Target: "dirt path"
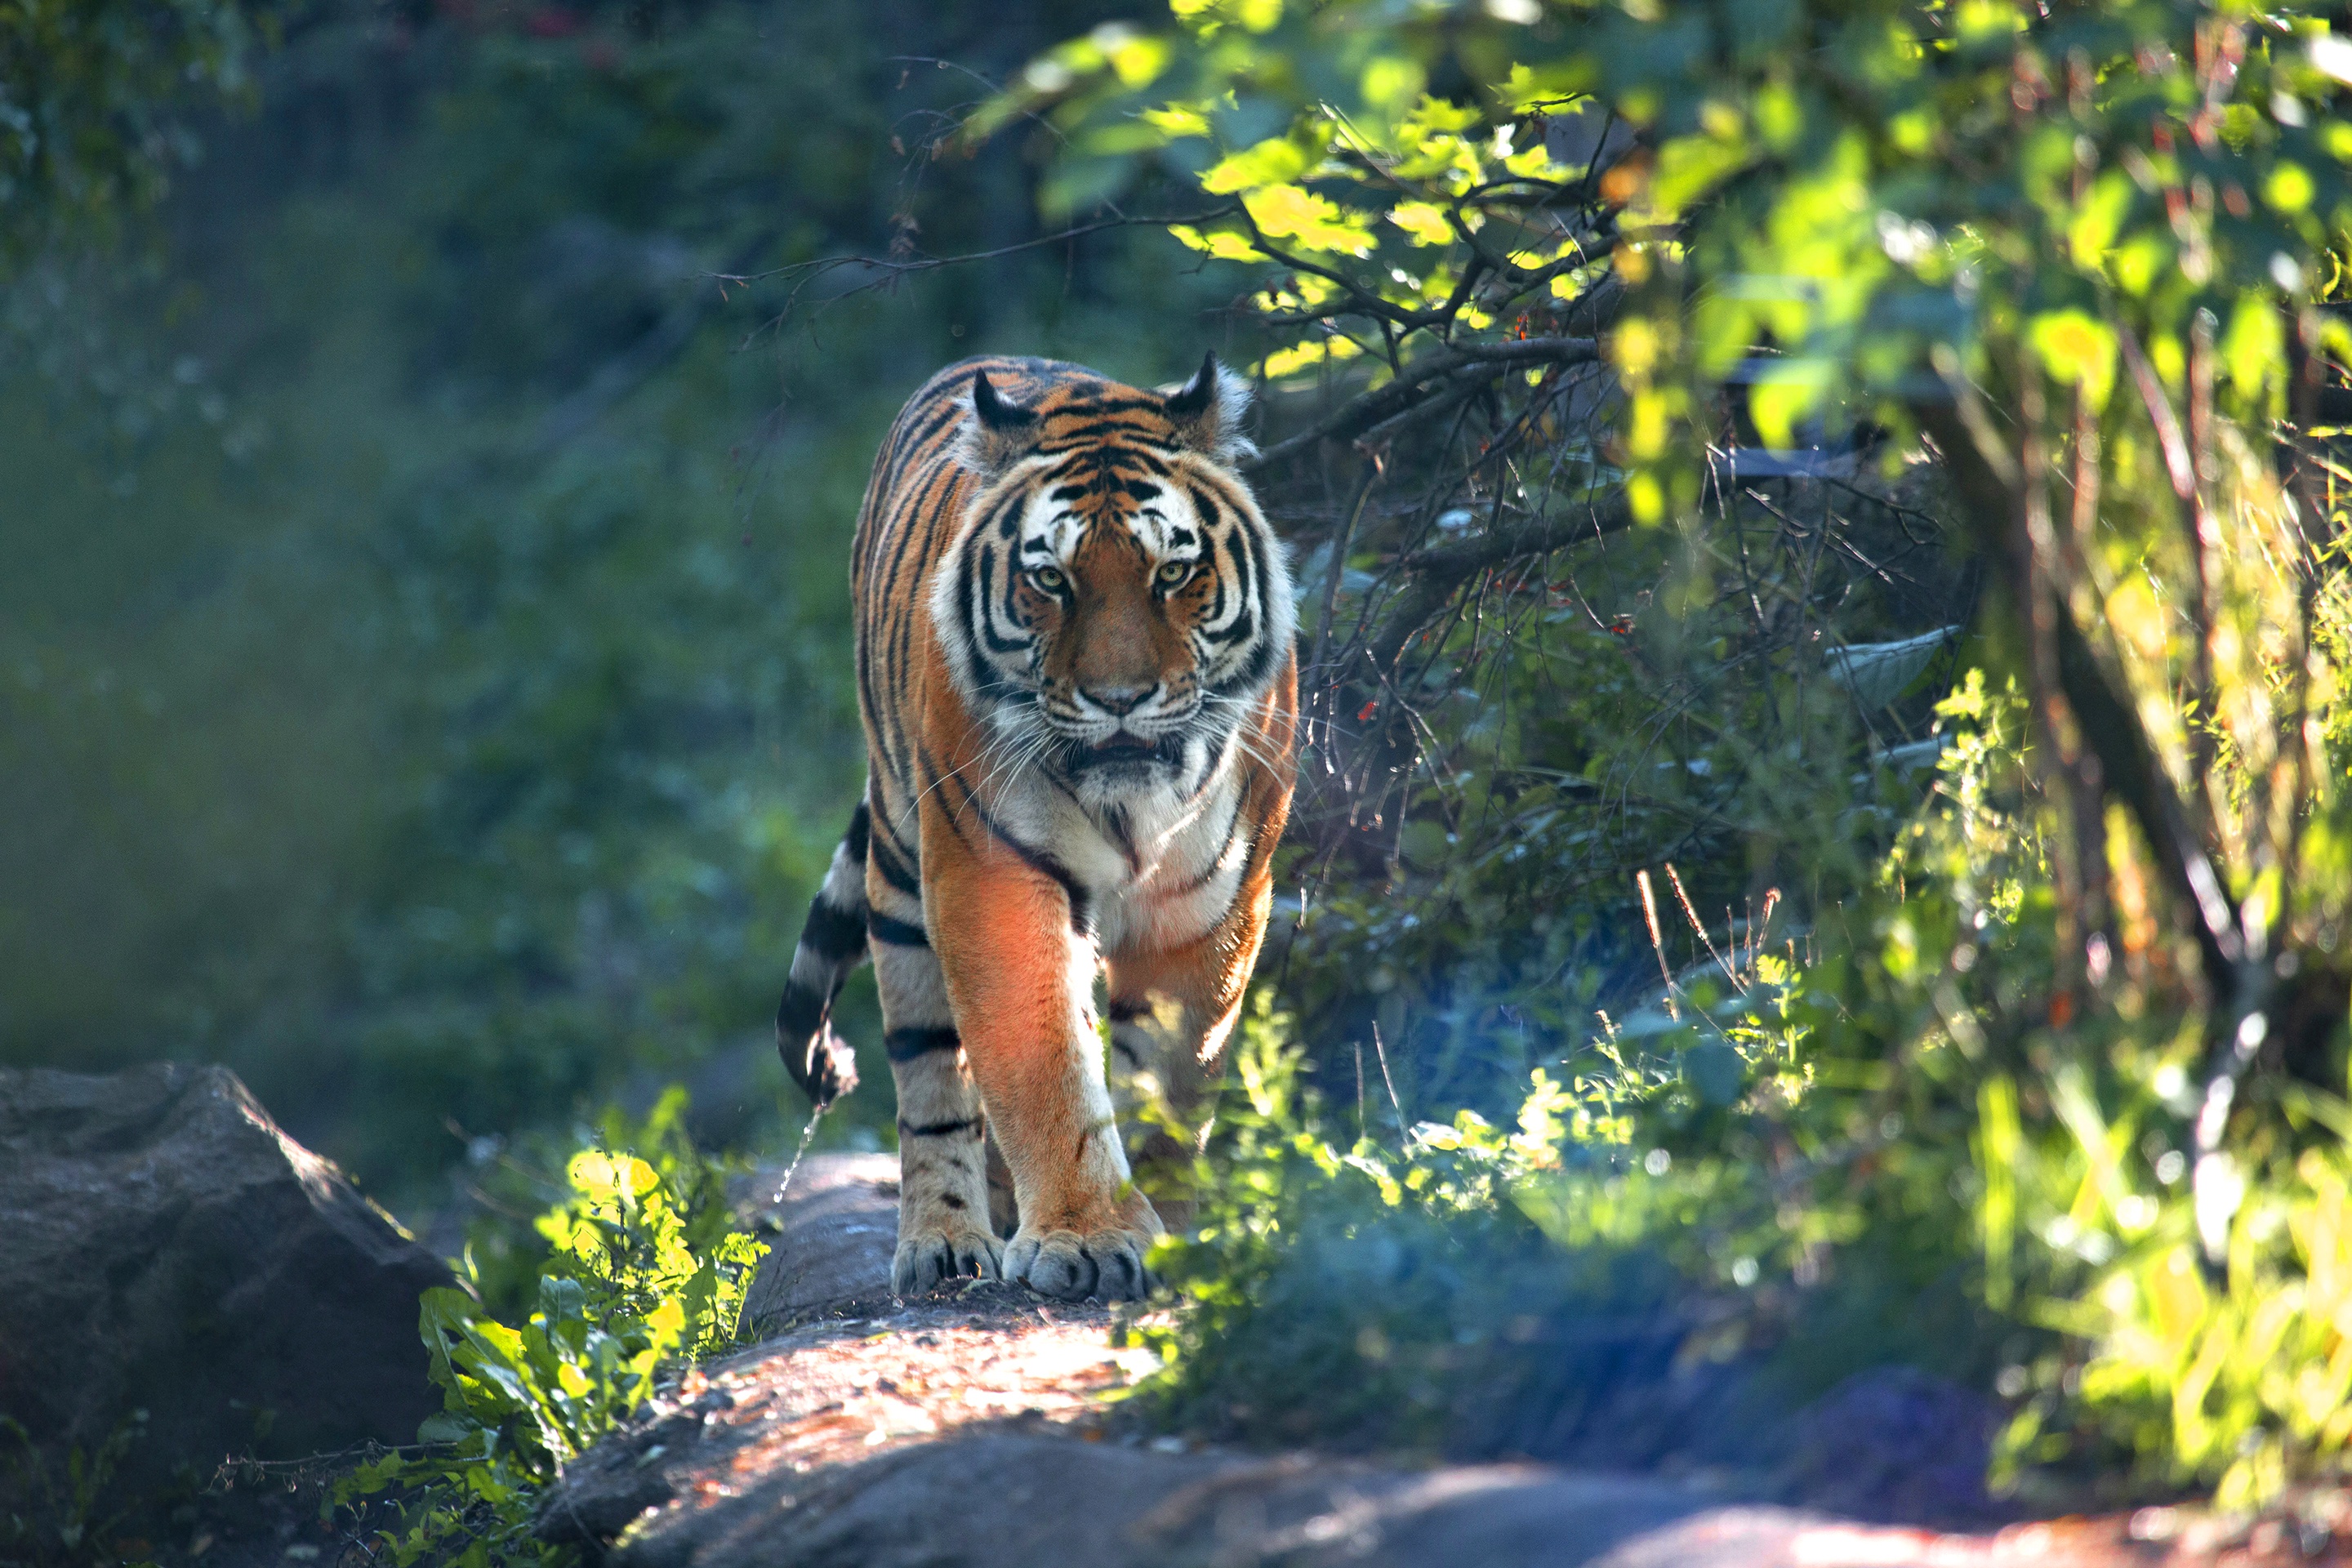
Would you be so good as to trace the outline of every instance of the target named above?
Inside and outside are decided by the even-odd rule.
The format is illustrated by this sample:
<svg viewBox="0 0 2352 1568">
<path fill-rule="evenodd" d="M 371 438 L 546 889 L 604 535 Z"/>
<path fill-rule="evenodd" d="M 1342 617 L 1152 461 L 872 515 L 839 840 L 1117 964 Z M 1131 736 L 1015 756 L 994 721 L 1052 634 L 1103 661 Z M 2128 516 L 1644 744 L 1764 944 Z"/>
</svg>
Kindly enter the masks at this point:
<svg viewBox="0 0 2352 1568">
<path fill-rule="evenodd" d="M 1740 1504 L 1661 1479 L 1505 1464 L 1406 1468 L 1313 1455 L 1191 1449 L 1172 1439 L 1144 1440 L 1117 1419 L 1102 1396 L 1149 1368 L 1142 1352 L 1114 1349 L 1107 1309 L 1055 1304 L 1000 1284 L 901 1304 L 885 1289 L 895 1231 L 895 1161 L 883 1155 L 812 1159 L 772 1218 L 772 1256 L 746 1311 L 765 1342 L 693 1373 L 671 1398 L 575 1464 L 541 1516 L 542 1534 L 604 1545 L 625 1568 L 1048 1568 L 1066 1563 L 1234 1568 L 1270 1566 L 1705 1568 L 2217 1564 L 2352 1562 L 2346 1531 L 2294 1531 L 2276 1523 L 2229 1529 L 2161 1510 L 2128 1517 L 2031 1523 L 1980 1536 L 1859 1525 L 1793 1509 Z"/>
</svg>

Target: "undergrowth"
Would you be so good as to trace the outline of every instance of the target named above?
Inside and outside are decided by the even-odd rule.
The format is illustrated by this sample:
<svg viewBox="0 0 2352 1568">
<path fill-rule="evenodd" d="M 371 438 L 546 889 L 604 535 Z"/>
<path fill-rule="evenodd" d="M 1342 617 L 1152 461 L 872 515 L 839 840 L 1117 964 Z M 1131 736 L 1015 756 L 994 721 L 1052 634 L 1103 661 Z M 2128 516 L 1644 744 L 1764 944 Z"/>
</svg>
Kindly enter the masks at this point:
<svg viewBox="0 0 2352 1568">
<path fill-rule="evenodd" d="M 0 1414 L 0 1568 L 80 1568 L 81 1564 L 132 1563 L 144 1556 L 144 1541 L 126 1542 L 119 1538 L 139 1505 L 118 1495 L 114 1483 L 119 1466 L 144 1435 L 150 1412 L 139 1407 L 119 1421 L 107 1437 L 90 1448 L 72 1445 L 60 1458 L 43 1452 L 19 1420 Z"/>
<path fill-rule="evenodd" d="M 519 1245 L 500 1249 L 501 1271 L 483 1272 L 469 1244 L 465 1261 L 472 1289 L 431 1289 L 423 1297 L 419 1325 L 445 1407 L 420 1427 L 418 1446 L 360 1465 L 332 1487 L 327 1506 L 344 1510 L 369 1550 L 402 1568 L 419 1563 L 483 1568 L 491 1563 L 569 1562 L 573 1551 L 535 1540 L 530 1527 L 543 1493 L 571 1460 L 647 1404 L 661 1379 L 683 1363 L 734 1345 L 743 1300 L 765 1246 L 731 1228 L 721 1166 L 699 1158 L 681 1131 L 685 1094 L 674 1088 L 643 1124 L 608 1111 L 593 1142 L 565 1162 L 563 1195 L 531 1227 L 546 1249 L 528 1303 L 517 1303 Z"/>
<path fill-rule="evenodd" d="M 1129 1324 L 1164 1363 L 1132 1396 L 1156 1422 L 1234 1438 L 1412 1446 L 1443 1452 L 1775 1468 L 1795 1412 L 1848 1375 L 1889 1363 L 1924 1368 L 1998 1405 L 2001 1426 L 1988 1456 L 1994 1487 L 2044 1504 L 2210 1489 L 2225 1507 L 2257 1504 L 2294 1481 L 2340 1474 L 2352 1434 L 2352 1116 L 2338 1084 L 2266 1077 L 2235 1145 L 2242 1191 L 2221 1267 L 2203 1265 L 2187 1165 L 2196 1040 L 2160 949 L 2130 923 L 2097 1019 L 2069 1019 L 2051 1003 L 2052 900 L 2041 795 L 2023 748 L 2021 701 L 1974 672 L 1937 710 L 1944 747 L 1935 790 L 1870 885 L 1805 932 L 1694 931 L 1715 957 L 1531 1079 L 1514 1128 L 1464 1110 L 1448 1125 L 1348 1113 L 1317 1089 L 1289 1021 L 1261 993 L 1235 1040 L 1235 1079 L 1197 1172 L 1198 1225 L 1153 1254 L 1175 1308 Z M 2127 905 L 2135 867 L 2118 833 L 2117 875 Z"/>
</svg>

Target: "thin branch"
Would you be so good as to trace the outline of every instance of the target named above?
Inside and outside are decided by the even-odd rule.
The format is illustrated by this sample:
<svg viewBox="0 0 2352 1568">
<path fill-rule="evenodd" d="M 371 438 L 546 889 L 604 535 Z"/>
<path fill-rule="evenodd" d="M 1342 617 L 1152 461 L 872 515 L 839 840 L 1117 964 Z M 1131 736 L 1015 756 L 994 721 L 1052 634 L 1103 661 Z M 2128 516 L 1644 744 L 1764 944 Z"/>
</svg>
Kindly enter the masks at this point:
<svg viewBox="0 0 2352 1568">
<path fill-rule="evenodd" d="M 1450 347 L 1411 363 L 1400 378 L 1355 397 L 1313 426 L 1268 447 L 1244 470 L 1255 475 L 1309 450 L 1323 440 L 1349 440 L 1434 395 L 1439 384 L 1460 372 L 1476 369 L 1491 374 L 1516 365 L 1544 364 L 1572 365 L 1597 363 L 1601 356 L 1598 339 L 1544 337 Z"/>
<path fill-rule="evenodd" d="M 766 325 L 771 328 L 780 327 L 795 301 L 814 283 L 837 270 L 866 268 L 880 273 L 825 302 L 835 303 L 908 277 L 955 266 L 992 260 L 1061 244 L 1099 232 L 1134 226 L 1196 226 L 1231 216 L 1236 207 L 1229 205 L 1191 215 L 1140 216 L 1118 216 L 1075 226 L 1057 232 L 984 251 L 944 257 L 920 257 L 905 259 L 848 255 L 814 258 L 759 272 L 721 275 L 721 282 L 749 285 L 782 279 L 793 280 L 785 305 Z"/>
<path fill-rule="evenodd" d="M 1445 606 L 1462 584 L 1481 572 L 1521 557 L 1538 556 L 1627 530 L 1634 524 L 1631 508 L 1622 492 L 1612 492 L 1577 514 L 1550 516 L 1455 543 L 1425 549 L 1407 557 L 1402 564 L 1411 584 L 1391 608 L 1367 650 L 1375 669 L 1390 669 L 1408 641 Z"/>
</svg>

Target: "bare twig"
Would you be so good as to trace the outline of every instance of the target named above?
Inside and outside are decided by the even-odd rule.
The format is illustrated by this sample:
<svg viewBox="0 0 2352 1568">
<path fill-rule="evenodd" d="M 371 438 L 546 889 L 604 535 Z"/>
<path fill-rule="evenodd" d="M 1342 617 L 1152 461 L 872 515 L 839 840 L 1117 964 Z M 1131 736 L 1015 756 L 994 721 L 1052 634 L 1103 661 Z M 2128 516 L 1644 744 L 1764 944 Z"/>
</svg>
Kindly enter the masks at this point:
<svg viewBox="0 0 2352 1568">
<path fill-rule="evenodd" d="M 1350 440 L 1427 398 L 1437 386 L 1459 372 L 1475 368 L 1498 372 L 1511 367 L 1542 363 L 1569 365 L 1596 363 L 1601 357 L 1599 342 L 1591 338 L 1544 337 L 1448 347 L 1410 363 L 1400 378 L 1351 400 L 1307 430 L 1276 444 L 1244 467 L 1252 474 L 1266 472 L 1309 450 L 1323 440 Z"/>
<path fill-rule="evenodd" d="M 1664 1004 L 1670 1018 L 1680 1021 L 1675 996 L 1675 987 L 1670 965 L 1664 952 L 1662 935 L 1654 892 L 1648 870 L 1644 868 L 1637 872 L 1636 878 L 1648 932 L 1659 966 L 1664 987 Z"/>
<path fill-rule="evenodd" d="M 784 305 L 764 324 L 769 331 L 780 328 L 802 295 L 819 279 L 845 269 L 869 269 L 879 274 L 826 300 L 833 304 L 909 277 L 953 267 L 996 259 L 1069 242 L 1097 233 L 1134 226 L 1165 227 L 1175 225 L 1196 226 L 1232 215 L 1231 205 L 1189 215 L 1141 216 L 1117 216 L 1074 226 L 1054 233 L 988 250 L 944 257 L 888 258 L 862 255 L 842 255 L 811 259 L 758 272 L 725 276 L 722 281 L 748 285 L 785 279 L 792 282 Z"/>
</svg>

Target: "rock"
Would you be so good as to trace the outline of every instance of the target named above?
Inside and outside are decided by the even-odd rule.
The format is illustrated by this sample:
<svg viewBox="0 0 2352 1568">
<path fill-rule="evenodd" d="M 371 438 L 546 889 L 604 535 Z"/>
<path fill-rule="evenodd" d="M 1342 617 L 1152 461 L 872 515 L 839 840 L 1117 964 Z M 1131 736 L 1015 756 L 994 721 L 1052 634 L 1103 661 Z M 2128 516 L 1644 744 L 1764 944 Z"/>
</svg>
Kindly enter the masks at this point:
<svg viewBox="0 0 2352 1568">
<path fill-rule="evenodd" d="M 373 1441 L 413 1442 L 419 1421 L 439 1406 L 417 1331 L 419 1293 L 452 1282 L 447 1269 L 412 1241 L 331 1163 L 290 1140 L 227 1069 L 159 1063 L 105 1077 L 0 1068 L 0 1408 L 21 1424 L 57 1477 L 72 1449 L 93 1453 L 140 1410 L 147 1414 L 116 1475 L 126 1498 L 166 1482 L 184 1466 L 204 1478 L 227 1454 L 292 1458 Z"/>
<path fill-rule="evenodd" d="M 781 1203 L 772 1196 L 783 1174 L 781 1166 L 758 1172 L 738 1211 L 771 1249 L 745 1298 L 743 1334 L 772 1334 L 802 1321 L 887 1297 L 897 1235 L 898 1159 L 892 1153 L 830 1153 L 806 1157 L 794 1173 Z"/>
<path fill-rule="evenodd" d="M 1911 1367 L 1890 1365 L 1867 1370 L 1847 1378 L 1797 1416 L 1788 1477 L 1806 1503 L 1866 1520 L 1977 1523 L 2000 1516 L 1985 1486 L 1999 1413 L 1989 1402 L 1963 1387 Z"/>
<path fill-rule="evenodd" d="M 2150 1568 L 2127 1516 L 2021 1525 L 1995 1533 L 1946 1535 L 1741 1500 L 1736 1492 L 1624 1471 L 1647 1450 L 1638 1432 L 1631 1453 L 1568 1466 L 1523 1462 L 1433 1465 L 1301 1452 L 1266 1456 L 1152 1436 L 1121 1416 L 1117 1394 L 1153 1364 L 1149 1352 L 1122 1342 L 1118 1312 L 1098 1304 L 1049 1302 L 1017 1286 L 979 1281 L 903 1302 L 887 1294 L 895 1164 L 887 1155 L 809 1160 L 781 1205 L 769 1201 L 779 1172 L 764 1172 L 740 1212 L 764 1218 L 773 1250 L 755 1291 L 773 1338 L 686 1373 L 637 1417 L 574 1461 L 542 1500 L 535 1531 L 617 1568 L 1018 1568 L 1068 1562 L 1160 1568 L 1286 1564 L 1289 1568 L 1797 1568 L 1833 1563 L 1846 1568 Z M 1915 1374 L 1865 1380 L 1835 1392 L 1809 1416 L 1818 1456 L 1901 1489 L 1959 1456 L 1973 1418 Z M 1827 1437 L 1840 1421 L 1903 1450 L 1896 1467 L 1838 1458 Z M 1619 1391 L 1591 1408 L 1630 1414 L 1633 1397 Z M 2164 1563 L 2211 1568 L 2211 1558 L 2175 1554 Z M 1549 1386 L 1529 1408 L 1563 1408 Z M 1589 1333 L 1580 1354 L 1614 1342 Z"/>
<path fill-rule="evenodd" d="M 772 1562 L 821 1568 L 1024 1568 L 1031 1563 L 1099 1563 L 1187 1568 L 1215 1563 L 1478 1564 L 1482 1568 L 1570 1568 L 1696 1512 L 1701 1500 L 1668 1486 L 1634 1478 L 1568 1475 L 1532 1466 L 1451 1467 L 1423 1472 L 1340 1460 L 1214 1453 L 1178 1455 L 1016 1432 L 983 1431 L 952 1441 L 920 1444 L 850 1467 L 815 1484 L 748 1490 L 736 1507 L 691 1512 L 677 1527 L 651 1529 L 626 1552 L 630 1568 L 714 1568 Z"/>
</svg>

